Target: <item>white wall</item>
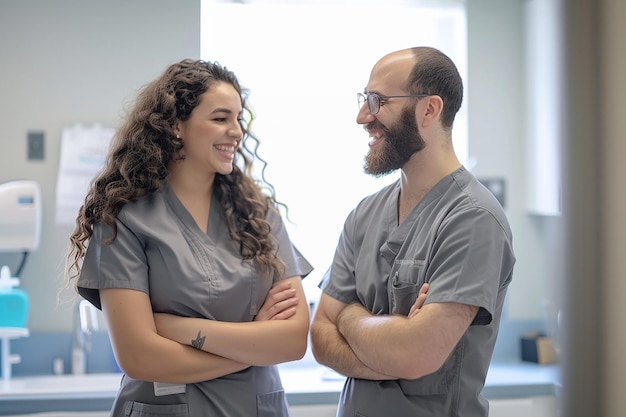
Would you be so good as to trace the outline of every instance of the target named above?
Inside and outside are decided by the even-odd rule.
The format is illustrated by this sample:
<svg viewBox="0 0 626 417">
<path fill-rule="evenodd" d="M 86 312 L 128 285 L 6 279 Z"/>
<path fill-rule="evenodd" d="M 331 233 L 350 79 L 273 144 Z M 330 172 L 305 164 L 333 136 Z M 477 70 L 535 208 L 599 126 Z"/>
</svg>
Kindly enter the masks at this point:
<svg viewBox="0 0 626 417">
<path fill-rule="evenodd" d="M 31 304 L 29 326 L 31 330 L 48 331 L 70 329 L 71 317 L 68 304 L 57 307 L 56 296 L 62 280 L 63 259 L 71 227 L 54 225 L 55 188 L 62 128 L 79 123 L 90 125 L 97 122 L 107 126 L 115 126 L 119 121 L 125 102 L 132 98 L 136 90 L 156 76 L 168 65 L 183 58 L 198 58 L 200 51 L 200 0 L 176 2 L 165 0 L 118 0 L 96 1 L 70 0 L 0 0 L 0 119 L 2 127 L 0 138 L 0 182 L 20 178 L 36 179 L 43 189 L 43 228 L 40 248 L 30 254 L 22 274 L 22 287 L 30 294 Z M 26 161 L 26 135 L 29 130 L 45 131 L 45 160 L 34 162 Z M 16 268 L 20 258 L 12 254 L 0 255 L 0 262 Z"/>
<path fill-rule="evenodd" d="M 557 288 L 559 272 L 557 262 L 560 251 L 560 218 L 532 215 L 527 209 L 527 174 L 529 133 L 527 129 L 527 102 L 536 99 L 527 93 L 526 56 L 525 38 L 527 30 L 533 30 L 533 22 L 525 19 L 525 0 L 468 0 L 468 67 L 469 77 L 468 98 L 470 105 L 468 114 L 469 126 L 469 156 L 477 159 L 473 171 L 479 177 L 504 177 L 506 184 L 506 210 L 513 232 L 513 243 L 517 258 L 513 281 L 509 290 L 505 316 L 512 319 L 548 319 L 552 321 L 558 308 Z"/>
</svg>

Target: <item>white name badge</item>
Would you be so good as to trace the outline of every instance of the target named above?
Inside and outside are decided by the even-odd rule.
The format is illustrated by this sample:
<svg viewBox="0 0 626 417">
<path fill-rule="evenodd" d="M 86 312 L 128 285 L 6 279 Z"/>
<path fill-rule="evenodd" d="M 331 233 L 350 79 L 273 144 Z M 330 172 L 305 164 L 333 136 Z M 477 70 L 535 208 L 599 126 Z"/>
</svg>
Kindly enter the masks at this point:
<svg viewBox="0 0 626 417">
<path fill-rule="evenodd" d="M 186 384 L 171 384 L 169 383 L 153 382 L 155 396 L 161 396 L 185 393 L 186 389 Z"/>
</svg>

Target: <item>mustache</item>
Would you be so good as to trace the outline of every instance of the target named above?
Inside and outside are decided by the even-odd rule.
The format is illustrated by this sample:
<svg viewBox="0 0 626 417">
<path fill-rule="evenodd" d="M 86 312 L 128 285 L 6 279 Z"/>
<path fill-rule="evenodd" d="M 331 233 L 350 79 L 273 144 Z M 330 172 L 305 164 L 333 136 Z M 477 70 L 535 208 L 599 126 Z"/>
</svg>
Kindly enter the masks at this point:
<svg viewBox="0 0 626 417">
<path fill-rule="evenodd" d="M 370 130 L 377 129 L 382 130 L 386 132 L 388 130 L 385 125 L 384 125 L 377 120 L 375 120 L 363 126 L 364 130 L 368 131 L 369 132 Z"/>
</svg>

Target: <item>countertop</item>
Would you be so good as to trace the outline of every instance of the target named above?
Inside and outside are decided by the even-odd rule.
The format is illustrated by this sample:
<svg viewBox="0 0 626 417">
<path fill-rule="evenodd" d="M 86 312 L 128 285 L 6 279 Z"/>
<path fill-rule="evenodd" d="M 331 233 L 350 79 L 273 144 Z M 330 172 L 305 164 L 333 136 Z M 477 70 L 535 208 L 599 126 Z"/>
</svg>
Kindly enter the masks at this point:
<svg viewBox="0 0 626 417">
<path fill-rule="evenodd" d="M 488 373 L 483 393 L 488 399 L 500 399 L 523 398 L 534 396 L 558 395 L 559 368 L 556 364 L 544 365 L 513 360 L 509 362 L 501 362 L 492 364 Z M 281 367 L 281 377 L 291 405 L 307 404 L 321 404 L 334 402 L 338 400 L 345 378 L 331 370 L 320 366 L 315 366 L 303 368 L 289 365 Z"/>
<path fill-rule="evenodd" d="M 116 393 L 122 374 L 89 374 L 78 377 L 70 375 L 31 377 L 16 377 L 0 386 L 0 415 L 41 412 L 46 411 L 82 411 L 109 410 Z M 558 365 L 539 365 L 532 363 L 512 361 L 508 363 L 494 363 L 490 368 L 483 393 L 488 399 L 521 398 L 534 396 L 557 395 L 559 378 Z M 337 402 L 344 381 L 343 377 L 324 367 L 318 366 L 301 366 L 293 364 L 280 365 L 281 376 L 290 405 L 332 404 Z"/>
</svg>

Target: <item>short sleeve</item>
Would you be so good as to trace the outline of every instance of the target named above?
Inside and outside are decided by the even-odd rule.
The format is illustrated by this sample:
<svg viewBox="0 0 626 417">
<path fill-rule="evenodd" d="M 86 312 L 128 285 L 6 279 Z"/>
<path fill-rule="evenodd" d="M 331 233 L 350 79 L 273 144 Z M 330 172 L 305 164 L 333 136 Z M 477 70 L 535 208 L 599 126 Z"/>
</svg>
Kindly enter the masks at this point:
<svg viewBox="0 0 626 417">
<path fill-rule="evenodd" d="M 344 303 L 351 303 L 358 299 L 356 287 L 354 257 L 355 259 L 352 243 L 352 230 L 354 226 L 355 215 L 353 210 L 347 218 L 340 236 L 331 266 L 326 272 L 318 286 L 326 294 Z"/>
<path fill-rule="evenodd" d="M 113 230 L 111 226 L 101 222 L 94 226 L 94 232 L 89 242 L 78 280 L 78 292 L 95 306 L 101 310 L 99 290 L 105 288 L 120 288 L 133 289 L 149 293 L 148 266 L 142 242 L 137 237 L 119 218 L 117 224 L 117 236 L 111 244 L 104 243 L 105 238 L 112 236 Z"/>
<path fill-rule="evenodd" d="M 281 279 L 296 276 L 306 277 L 314 268 L 301 253 L 292 243 L 279 212 L 274 209 L 269 209 L 267 217 L 270 224 L 272 233 L 277 240 L 278 244 L 278 254 L 285 264 L 285 272 Z"/>
<path fill-rule="evenodd" d="M 434 256 L 430 262 L 427 279 L 430 285 L 427 303 L 438 302 L 453 302 L 477 306 L 480 310 L 474 324 L 489 324 L 496 309 L 498 292 L 509 284 L 514 261 L 510 240 L 502 226 L 488 210 L 474 207 L 455 214 L 445 221 L 442 225 L 434 245 Z"/>
</svg>

